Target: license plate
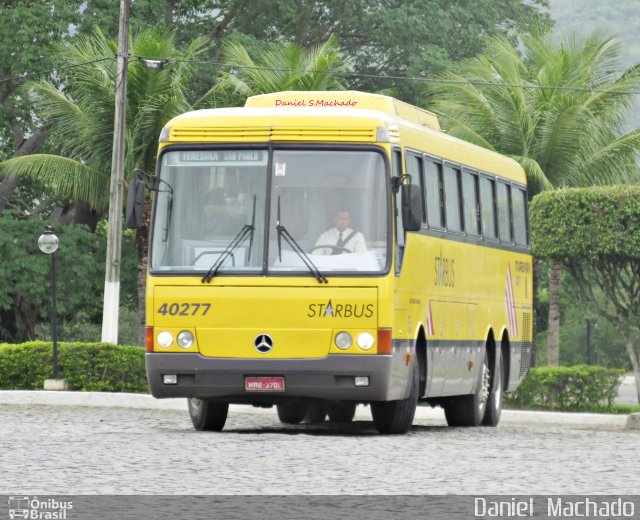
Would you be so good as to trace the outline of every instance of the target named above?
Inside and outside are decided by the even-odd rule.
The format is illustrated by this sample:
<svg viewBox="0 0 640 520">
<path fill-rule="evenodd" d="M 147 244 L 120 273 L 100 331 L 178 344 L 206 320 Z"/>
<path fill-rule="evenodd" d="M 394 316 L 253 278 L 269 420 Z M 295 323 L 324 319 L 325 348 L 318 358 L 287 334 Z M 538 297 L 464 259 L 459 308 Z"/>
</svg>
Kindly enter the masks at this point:
<svg viewBox="0 0 640 520">
<path fill-rule="evenodd" d="M 285 391 L 285 382 L 284 377 L 245 377 L 245 391 Z"/>
</svg>

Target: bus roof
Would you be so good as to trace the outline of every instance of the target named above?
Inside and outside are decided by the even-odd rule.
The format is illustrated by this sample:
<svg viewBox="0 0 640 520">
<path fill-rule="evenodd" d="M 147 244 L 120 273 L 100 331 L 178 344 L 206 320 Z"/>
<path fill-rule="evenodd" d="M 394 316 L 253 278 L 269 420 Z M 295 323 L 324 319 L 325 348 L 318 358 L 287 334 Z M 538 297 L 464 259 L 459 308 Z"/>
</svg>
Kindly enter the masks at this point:
<svg viewBox="0 0 640 520">
<path fill-rule="evenodd" d="M 244 107 L 199 110 L 185 113 L 171 120 L 163 131 L 160 142 L 240 143 L 278 141 L 285 142 L 330 142 L 355 143 L 398 142 L 410 149 L 421 150 L 447 160 L 507 177 L 522 184 L 526 183 L 524 171 L 514 160 L 446 134 L 441 130 L 435 114 L 388 96 L 355 91 L 286 91 L 248 97 Z"/>
<path fill-rule="evenodd" d="M 440 130 L 438 119 L 436 115 L 428 111 L 388 96 L 356 91 L 286 91 L 248 97 L 244 107 L 259 107 L 263 108 L 284 107 L 298 108 L 305 107 L 330 108 L 336 107 L 361 109 L 379 111 L 389 115 L 407 120 L 436 130 Z"/>
</svg>

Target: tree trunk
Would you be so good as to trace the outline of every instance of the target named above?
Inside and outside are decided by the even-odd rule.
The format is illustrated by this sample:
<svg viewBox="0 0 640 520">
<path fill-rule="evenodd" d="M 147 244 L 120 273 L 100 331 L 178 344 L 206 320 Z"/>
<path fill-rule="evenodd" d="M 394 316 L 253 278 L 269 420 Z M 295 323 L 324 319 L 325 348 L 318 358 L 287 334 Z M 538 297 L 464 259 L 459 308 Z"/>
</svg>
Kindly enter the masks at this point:
<svg viewBox="0 0 640 520">
<path fill-rule="evenodd" d="M 635 379 L 636 385 L 636 390 L 639 403 L 640 401 L 640 363 L 631 338 L 627 335 L 625 339 L 625 346 L 630 359 Z"/>
<path fill-rule="evenodd" d="M 559 294 L 560 290 L 561 268 L 561 263 L 555 260 L 551 260 L 551 266 L 550 285 L 549 289 L 550 293 L 549 308 L 548 334 L 547 343 L 547 362 L 549 366 L 559 366 L 560 334 L 560 299 Z"/>
<path fill-rule="evenodd" d="M 10 198 L 20 181 L 20 177 L 14 177 L 8 178 L 5 176 L 0 176 L 0 214 L 6 209 Z"/>
<path fill-rule="evenodd" d="M 173 27 L 174 17 L 175 0 L 165 0 L 165 24 L 169 27 Z"/>
<path fill-rule="evenodd" d="M 142 239 L 138 240 L 138 277 L 137 284 L 138 306 L 138 320 L 139 328 L 138 341 L 140 345 L 145 345 L 146 310 L 146 276 L 148 264 L 148 240 L 145 232 L 145 235 Z"/>
<path fill-rule="evenodd" d="M 27 139 L 25 139 L 18 124 L 14 123 L 12 126 L 12 130 L 16 144 L 16 150 L 14 156 L 19 157 L 36 153 L 39 149 L 47 132 L 43 128 L 39 128 Z M 0 176 L 0 214 L 6 209 L 10 197 L 14 192 L 20 181 L 20 177 L 13 177 L 9 178 L 5 176 Z"/>
<path fill-rule="evenodd" d="M 74 206 L 74 215 L 73 220 L 74 224 L 83 224 L 89 227 L 92 233 L 96 231 L 97 224 L 101 216 L 87 204 L 82 202 L 77 202 Z"/>
<path fill-rule="evenodd" d="M 25 339 L 31 341 L 35 338 L 35 327 L 37 323 L 38 315 L 38 310 L 36 305 L 32 303 L 18 290 L 13 295 L 13 306 L 15 310 L 16 322 L 19 333 L 21 326 L 25 329 L 22 329 L 23 337 L 18 340 L 24 341 Z"/>
</svg>

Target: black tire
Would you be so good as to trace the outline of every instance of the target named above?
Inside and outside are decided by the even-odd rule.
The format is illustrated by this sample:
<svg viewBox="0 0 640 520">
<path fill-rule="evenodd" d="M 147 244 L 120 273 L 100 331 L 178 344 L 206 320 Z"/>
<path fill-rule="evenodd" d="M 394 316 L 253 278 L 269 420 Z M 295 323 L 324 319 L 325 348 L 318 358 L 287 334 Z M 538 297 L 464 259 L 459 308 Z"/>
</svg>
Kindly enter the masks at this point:
<svg viewBox="0 0 640 520">
<path fill-rule="evenodd" d="M 325 422 L 327 414 L 327 408 L 326 403 L 322 402 L 313 403 L 308 405 L 307 412 L 304 418 L 304 422 L 310 424 L 317 424 Z"/>
<path fill-rule="evenodd" d="M 371 402 L 371 409 L 374 425 L 378 432 L 384 434 L 403 434 L 408 432 L 412 425 L 418 401 L 419 382 L 418 359 L 414 358 L 412 369 L 412 377 L 410 395 L 406 398 L 401 400 L 389 401 L 377 401 Z"/>
<path fill-rule="evenodd" d="M 285 404 L 278 404 L 276 407 L 279 420 L 285 424 L 299 424 L 304 418 L 307 412 L 307 405 L 303 402 L 299 401 Z"/>
<path fill-rule="evenodd" d="M 490 371 L 487 352 L 485 351 L 481 373 L 474 394 L 449 398 L 444 406 L 445 416 L 449 426 L 459 426 L 463 427 L 480 426 L 485 415 L 489 394 Z"/>
<path fill-rule="evenodd" d="M 502 357 L 499 349 L 496 349 L 496 354 L 497 358 L 494 369 L 491 375 L 490 392 L 486 407 L 485 415 L 482 421 L 482 426 L 490 426 L 494 427 L 498 425 L 501 415 L 502 406 L 503 380 L 503 368 Z"/>
<path fill-rule="evenodd" d="M 201 431 L 221 431 L 225 424 L 228 415 L 229 403 L 210 402 L 196 398 L 188 398 L 188 407 L 191 420 L 195 429 Z"/>
<path fill-rule="evenodd" d="M 328 414 L 330 422 L 335 423 L 347 423 L 352 422 L 355 415 L 356 407 L 356 403 L 348 401 L 332 402 L 328 408 Z"/>
</svg>

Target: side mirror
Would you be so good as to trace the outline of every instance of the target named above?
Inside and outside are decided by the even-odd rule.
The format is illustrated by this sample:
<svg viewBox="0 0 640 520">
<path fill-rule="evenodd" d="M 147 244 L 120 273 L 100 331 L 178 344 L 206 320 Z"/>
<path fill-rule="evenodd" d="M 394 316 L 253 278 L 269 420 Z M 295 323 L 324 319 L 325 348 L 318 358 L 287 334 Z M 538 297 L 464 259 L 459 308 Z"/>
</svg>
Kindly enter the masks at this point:
<svg viewBox="0 0 640 520">
<path fill-rule="evenodd" d="M 137 229 L 141 227 L 142 223 L 145 198 L 145 180 L 138 178 L 134 178 L 129 184 L 126 209 L 126 227 L 133 229 Z"/>
<path fill-rule="evenodd" d="M 404 184 L 402 187 L 402 210 L 403 226 L 406 231 L 418 231 L 422 228 L 423 212 L 421 194 L 418 186 L 410 184 Z"/>
</svg>

